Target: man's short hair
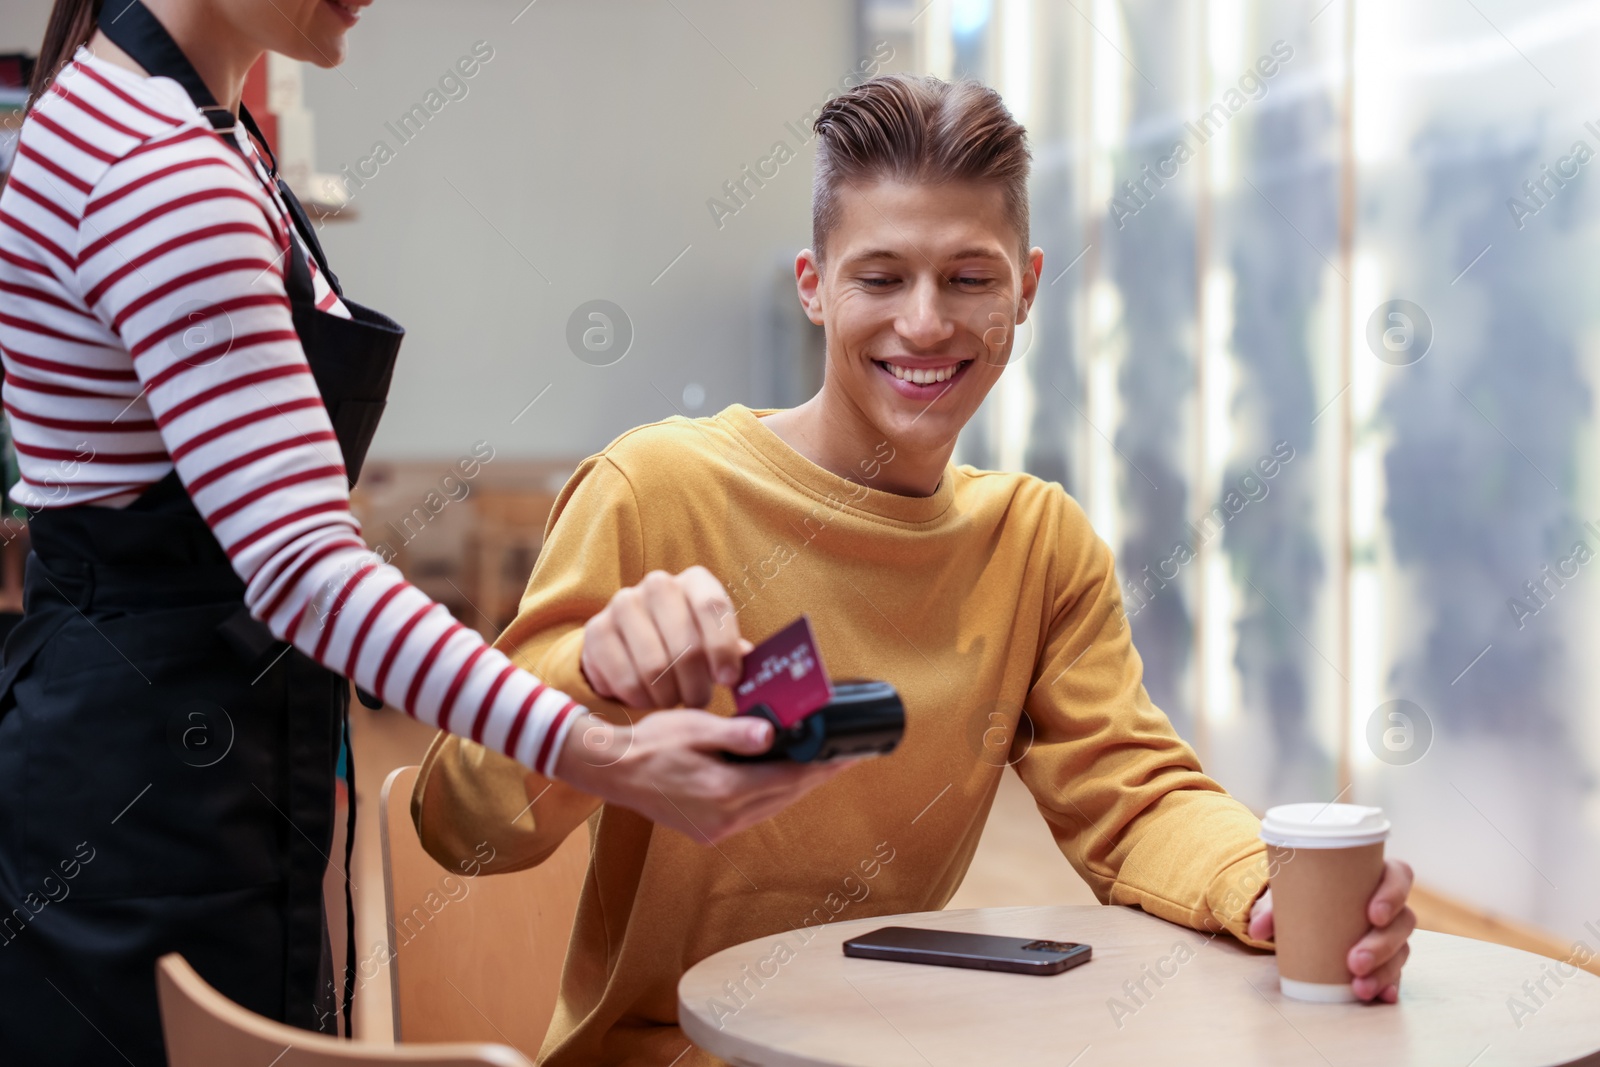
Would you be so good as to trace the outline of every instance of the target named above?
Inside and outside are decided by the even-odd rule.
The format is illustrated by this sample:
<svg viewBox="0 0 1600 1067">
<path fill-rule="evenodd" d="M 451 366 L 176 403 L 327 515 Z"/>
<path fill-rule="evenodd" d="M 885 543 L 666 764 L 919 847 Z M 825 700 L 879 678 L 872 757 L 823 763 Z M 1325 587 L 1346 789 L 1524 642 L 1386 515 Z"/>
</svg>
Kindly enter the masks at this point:
<svg viewBox="0 0 1600 1067">
<path fill-rule="evenodd" d="M 841 183 L 867 184 L 888 178 L 912 184 L 963 181 L 1002 184 L 1007 215 L 1018 233 L 1024 259 L 1029 245 L 1028 177 L 1031 157 L 1025 129 L 1013 118 L 997 92 L 974 81 L 947 82 L 936 77 L 896 74 L 874 77 L 827 102 L 813 126 L 818 137 L 813 187 L 813 248 L 820 260 L 828 234 L 838 225 L 840 210 L 836 193 Z"/>
</svg>

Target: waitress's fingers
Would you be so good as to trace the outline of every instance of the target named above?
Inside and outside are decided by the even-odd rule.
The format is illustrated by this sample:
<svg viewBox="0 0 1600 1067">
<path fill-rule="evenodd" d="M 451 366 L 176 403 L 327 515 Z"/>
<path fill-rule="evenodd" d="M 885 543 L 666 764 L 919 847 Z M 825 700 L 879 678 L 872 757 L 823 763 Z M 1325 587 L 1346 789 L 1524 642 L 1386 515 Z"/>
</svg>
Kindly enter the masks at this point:
<svg viewBox="0 0 1600 1067">
<path fill-rule="evenodd" d="M 738 682 L 746 642 L 742 641 L 733 605 L 723 584 L 708 570 L 701 566 L 694 566 L 684 571 L 679 577 L 699 628 L 705 659 L 714 680 L 719 684 L 731 686 Z"/>
<path fill-rule="evenodd" d="M 671 657 L 652 617 L 644 594 L 639 585 L 617 592 L 608 606 L 628 653 L 631 685 L 644 692 L 643 701 L 631 706 L 657 709 L 677 707 L 680 703 L 675 679 L 671 670 Z"/>
<path fill-rule="evenodd" d="M 665 670 L 671 672 L 680 702 L 686 707 L 703 708 L 710 698 L 712 683 L 700 632 L 681 578 L 676 578 L 661 571 L 650 572 L 639 586 L 646 606 L 670 659 Z"/>
<path fill-rule="evenodd" d="M 840 760 L 817 764 L 783 764 L 761 770 L 771 770 L 775 772 L 769 785 L 747 797 L 721 828 L 718 837 L 727 837 L 766 820 L 789 806 L 811 791 L 846 770 L 854 761 Z"/>
<path fill-rule="evenodd" d="M 753 778 L 746 794 L 742 795 L 738 810 L 741 815 L 759 812 L 771 813 L 854 766 L 862 758 L 845 758 L 808 763 L 797 763 L 778 761 L 768 764 L 747 765 L 763 777 Z M 766 816 L 757 814 L 756 821 Z"/>
</svg>

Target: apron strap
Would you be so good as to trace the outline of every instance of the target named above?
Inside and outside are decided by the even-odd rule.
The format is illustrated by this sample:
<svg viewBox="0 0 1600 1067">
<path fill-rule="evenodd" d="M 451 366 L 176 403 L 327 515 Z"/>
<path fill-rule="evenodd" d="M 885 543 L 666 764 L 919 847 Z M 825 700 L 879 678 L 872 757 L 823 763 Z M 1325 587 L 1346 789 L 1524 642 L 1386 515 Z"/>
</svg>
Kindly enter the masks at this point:
<svg viewBox="0 0 1600 1067">
<path fill-rule="evenodd" d="M 118 14 L 108 19 L 104 9 L 97 28 L 152 75 L 171 78 L 182 86 L 222 140 L 236 151 L 241 151 L 233 134 L 237 124 L 242 124 L 265 154 L 269 162 L 269 174 L 285 204 L 295 230 L 327 279 L 334 292 L 342 298 L 343 291 L 330 267 L 303 206 L 279 175 L 275 155 L 257 123 L 241 103 L 237 118 L 228 108 L 221 106 L 168 30 L 140 0 L 131 0 Z M 303 295 L 311 302 L 309 286 Z"/>
<path fill-rule="evenodd" d="M 132 0 L 124 6 L 118 2 L 102 9 L 97 27 L 105 36 L 136 61 L 149 75 L 166 77 L 178 82 L 218 132 L 232 131 L 235 117 L 229 110 L 220 106 L 212 93 L 175 40 L 163 25 L 140 0 Z M 119 7 L 118 13 L 108 18 L 111 7 Z"/>
<path fill-rule="evenodd" d="M 352 869 L 354 840 L 356 829 L 356 773 L 349 707 L 346 701 L 342 718 L 347 791 L 346 838 L 344 852 L 344 891 L 346 911 L 345 961 L 341 1002 L 346 1038 L 353 1037 L 352 1009 L 357 979 L 355 916 L 352 881 L 349 873 Z"/>
</svg>

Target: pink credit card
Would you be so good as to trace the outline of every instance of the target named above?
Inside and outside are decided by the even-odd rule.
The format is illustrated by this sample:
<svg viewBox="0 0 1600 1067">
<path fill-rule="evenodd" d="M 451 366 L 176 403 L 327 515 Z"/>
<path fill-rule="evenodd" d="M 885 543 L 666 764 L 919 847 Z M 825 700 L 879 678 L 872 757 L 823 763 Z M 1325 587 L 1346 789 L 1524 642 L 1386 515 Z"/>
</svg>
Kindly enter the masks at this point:
<svg viewBox="0 0 1600 1067">
<path fill-rule="evenodd" d="M 808 618 L 803 616 L 760 644 L 743 658 L 743 673 L 734 690 L 738 712 L 743 713 L 760 704 L 765 704 L 783 727 L 789 727 L 829 702 L 833 695 L 832 685 L 824 668 Z"/>
</svg>

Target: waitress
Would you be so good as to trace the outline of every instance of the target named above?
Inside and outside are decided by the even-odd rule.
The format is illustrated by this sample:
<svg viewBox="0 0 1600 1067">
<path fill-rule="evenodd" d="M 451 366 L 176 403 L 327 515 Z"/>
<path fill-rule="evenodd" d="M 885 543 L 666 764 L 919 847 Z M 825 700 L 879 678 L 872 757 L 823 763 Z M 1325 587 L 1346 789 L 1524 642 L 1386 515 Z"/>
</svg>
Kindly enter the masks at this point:
<svg viewBox="0 0 1600 1067">
<path fill-rule="evenodd" d="M 822 779 L 800 768 L 730 768 L 714 750 L 761 751 L 771 740 L 764 725 L 692 712 L 654 714 L 635 727 L 605 727 L 565 695 L 543 685 L 381 562 L 364 544 L 347 502 L 382 409 L 403 331 L 394 321 L 347 298 L 240 99 L 246 73 L 266 49 L 328 67 L 338 62 L 366 0 L 112 0 L 56 0 L 10 182 L 0 197 L 0 356 L 21 477 L 13 495 L 32 511 L 24 618 L 6 644 L 0 679 L 0 1064 L 164 1064 L 154 981 L 155 959 L 178 950 L 222 993 L 256 1012 L 305 1028 L 329 1030 L 337 997 L 322 901 L 349 682 L 428 723 L 472 737 L 536 770 L 685 831 L 711 823 L 723 833 L 776 812 Z"/>
</svg>

